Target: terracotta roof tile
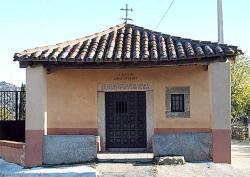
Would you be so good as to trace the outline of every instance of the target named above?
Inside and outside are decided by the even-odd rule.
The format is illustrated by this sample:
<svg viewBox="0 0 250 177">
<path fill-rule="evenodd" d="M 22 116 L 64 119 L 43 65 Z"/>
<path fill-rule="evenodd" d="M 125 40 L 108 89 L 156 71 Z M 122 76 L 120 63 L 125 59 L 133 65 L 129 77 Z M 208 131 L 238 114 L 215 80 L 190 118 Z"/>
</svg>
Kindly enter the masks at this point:
<svg viewBox="0 0 250 177">
<path fill-rule="evenodd" d="M 22 62 L 38 62 L 73 63 L 100 62 L 134 62 L 157 61 L 186 60 L 191 58 L 194 59 L 217 57 L 226 57 L 235 56 L 242 52 L 235 46 L 231 46 L 224 44 L 213 43 L 208 41 L 201 41 L 186 39 L 165 34 L 129 24 L 121 24 L 101 32 L 88 36 L 74 40 L 52 45 L 25 50 L 21 52 L 15 53 L 14 60 Z"/>
</svg>

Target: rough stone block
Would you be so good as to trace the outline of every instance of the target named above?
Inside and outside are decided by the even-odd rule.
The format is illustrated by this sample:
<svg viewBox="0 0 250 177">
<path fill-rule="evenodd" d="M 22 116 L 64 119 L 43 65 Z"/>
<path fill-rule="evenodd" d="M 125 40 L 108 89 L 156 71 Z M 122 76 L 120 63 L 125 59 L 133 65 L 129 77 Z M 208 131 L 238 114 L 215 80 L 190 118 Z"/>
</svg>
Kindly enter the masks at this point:
<svg viewBox="0 0 250 177">
<path fill-rule="evenodd" d="M 49 136 L 44 136 L 43 153 L 43 163 L 46 164 L 66 164 L 83 162 L 96 160 L 97 156 L 96 137 L 92 135 L 47 135 Z"/>
<path fill-rule="evenodd" d="M 166 156 L 184 156 L 186 161 L 200 161 L 211 160 L 211 148 L 212 140 L 211 133 L 170 133 L 168 134 L 159 134 L 154 136 L 153 139 L 153 149 L 154 155 L 155 157 Z"/>
<path fill-rule="evenodd" d="M 154 163 L 158 165 L 181 165 L 185 164 L 185 160 L 183 156 L 165 156 L 163 157 L 155 157 L 154 159 Z"/>
</svg>

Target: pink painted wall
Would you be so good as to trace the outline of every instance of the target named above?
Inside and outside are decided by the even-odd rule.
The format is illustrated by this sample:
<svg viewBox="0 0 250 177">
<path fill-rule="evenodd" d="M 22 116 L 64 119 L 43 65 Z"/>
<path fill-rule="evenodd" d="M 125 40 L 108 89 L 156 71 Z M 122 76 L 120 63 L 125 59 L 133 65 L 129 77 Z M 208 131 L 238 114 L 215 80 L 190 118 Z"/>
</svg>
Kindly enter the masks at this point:
<svg viewBox="0 0 250 177">
<path fill-rule="evenodd" d="M 22 165 L 24 165 L 25 152 L 24 151 L 25 147 L 25 143 L 9 141 L 0 141 L 0 157 L 7 161 L 15 163 Z"/>
</svg>

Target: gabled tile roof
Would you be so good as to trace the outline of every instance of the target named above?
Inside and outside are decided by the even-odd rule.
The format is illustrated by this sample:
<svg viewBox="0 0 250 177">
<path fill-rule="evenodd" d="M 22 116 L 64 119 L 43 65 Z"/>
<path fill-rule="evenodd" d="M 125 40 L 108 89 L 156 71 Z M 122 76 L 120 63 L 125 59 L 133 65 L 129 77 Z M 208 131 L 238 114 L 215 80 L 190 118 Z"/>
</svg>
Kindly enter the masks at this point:
<svg viewBox="0 0 250 177">
<path fill-rule="evenodd" d="M 52 63 L 56 64 L 65 63 L 75 63 L 79 64 L 105 62 L 133 62 L 158 61 L 164 61 L 168 62 L 176 60 L 181 60 L 186 61 L 190 59 L 199 60 L 204 58 L 233 57 L 242 52 L 237 47 L 224 44 L 213 43 L 211 42 L 186 39 L 157 32 L 130 24 L 120 24 L 98 33 L 81 38 L 52 45 L 25 50 L 14 54 L 14 61 L 20 61 L 29 65 L 30 62 L 45 63 Z"/>
</svg>

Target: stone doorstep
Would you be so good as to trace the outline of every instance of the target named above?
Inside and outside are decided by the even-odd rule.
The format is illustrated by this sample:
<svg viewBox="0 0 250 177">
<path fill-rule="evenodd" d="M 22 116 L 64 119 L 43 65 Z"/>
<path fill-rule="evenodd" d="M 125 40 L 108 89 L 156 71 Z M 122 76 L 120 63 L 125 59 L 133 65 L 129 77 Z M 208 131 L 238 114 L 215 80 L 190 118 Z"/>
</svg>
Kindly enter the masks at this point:
<svg viewBox="0 0 250 177">
<path fill-rule="evenodd" d="M 99 153 L 97 154 L 98 162 L 102 162 L 119 163 L 149 163 L 153 161 L 153 153 L 125 153 L 109 152 L 105 153 Z"/>
<path fill-rule="evenodd" d="M 161 157 L 155 157 L 154 159 L 154 163 L 157 165 L 184 165 L 186 163 L 185 160 L 184 156 L 163 156 Z"/>
</svg>

